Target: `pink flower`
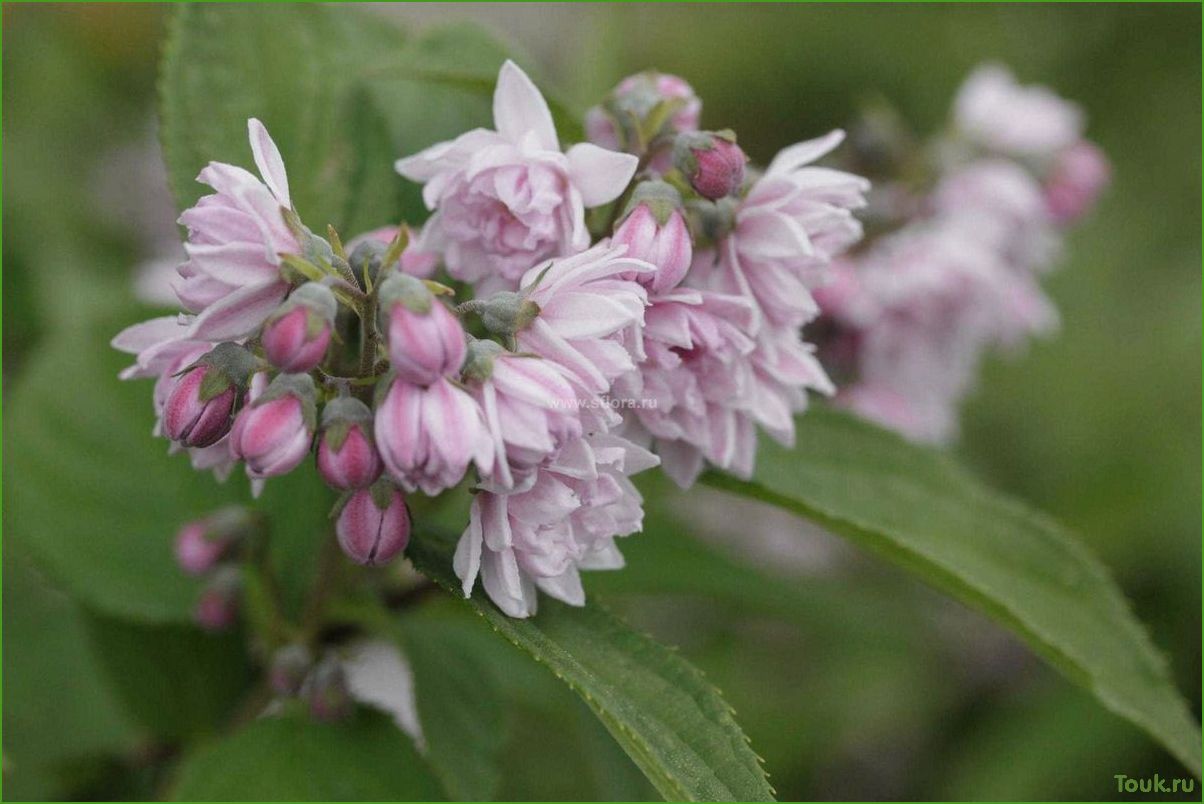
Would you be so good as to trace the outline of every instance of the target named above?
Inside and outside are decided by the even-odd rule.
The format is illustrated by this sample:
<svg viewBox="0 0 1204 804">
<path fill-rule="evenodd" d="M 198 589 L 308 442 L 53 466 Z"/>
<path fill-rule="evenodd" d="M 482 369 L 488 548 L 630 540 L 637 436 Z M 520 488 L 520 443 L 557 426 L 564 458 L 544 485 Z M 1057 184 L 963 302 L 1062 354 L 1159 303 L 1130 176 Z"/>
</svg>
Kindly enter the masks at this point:
<svg viewBox="0 0 1204 804">
<path fill-rule="evenodd" d="M 634 368 L 634 361 L 621 341 L 622 330 L 643 325 L 647 293 L 639 283 L 623 277 L 654 271 L 653 265 L 623 255 L 624 247 L 613 247 L 602 243 L 583 253 L 533 268 L 522 278 L 522 292 L 540 309 L 536 318 L 516 334 L 519 347 L 559 364 L 586 391 L 593 394 L 605 393 L 613 379 Z"/>
<path fill-rule="evenodd" d="M 681 210 L 681 197 L 671 185 L 659 182 L 642 182 L 633 194 L 630 211 L 621 222 L 610 241 L 612 245 L 626 245 L 625 255 L 652 264 L 656 270 L 650 273 L 631 273 L 623 278 L 634 278 L 654 293 L 662 293 L 678 285 L 689 270 L 693 255 L 692 239 Z"/>
<path fill-rule="evenodd" d="M 1010 160 L 996 158 L 975 161 L 959 168 L 943 178 L 933 192 L 931 203 L 932 211 L 944 221 L 961 228 L 985 247 L 1005 260 L 1019 272 L 1042 272 L 1052 266 L 1060 244 L 1040 185 L 1026 170 Z"/>
<path fill-rule="evenodd" d="M 509 617 L 529 617 L 537 610 L 536 588 L 571 605 L 584 605 L 584 594 L 579 575 L 580 570 L 618 569 L 624 562 L 613 540 L 642 529 L 642 499 L 627 476 L 657 465 L 656 457 L 616 435 L 597 435 L 568 443 L 557 457 L 532 474 L 521 488 L 506 493 L 486 486 L 473 497 L 469 525 L 457 545 L 453 566 L 468 597 L 479 574 L 486 593 Z"/>
<path fill-rule="evenodd" d="M 329 288 L 314 282 L 309 282 L 296 289 L 286 301 L 265 323 L 261 336 L 261 341 L 268 361 L 282 371 L 293 373 L 310 371 L 318 366 L 324 358 L 330 342 L 338 304 Z"/>
<path fill-rule="evenodd" d="M 1045 87 L 1019 85 L 1007 69 L 998 65 L 985 65 L 976 69 L 963 84 L 955 100 L 954 120 L 959 132 L 980 147 L 1011 156 L 1047 158 L 1070 146 L 1080 139 L 1083 126 L 1083 114 L 1077 106 L 1061 98 Z"/>
<path fill-rule="evenodd" d="M 379 290 L 381 307 L 379 327 L 387 339 L 391 364 L 400 379 L 420 385 L 429 385 L 440 377 L 456 375 L 464 362 L 466 347 L 465 334 L 457 317 L 419 280 L 404 274 L 394 274 L 384 281 Z"/>
<path fill-rule="evenodd" d="M 389 380 L 381 387 L 386 396 L 376 405 L 375 434 L 378 449 L 390 475 L 408 491 L 420 489 L 431 497 L 458 484 L 472 462 L 486 475 L 493 467 L 493 443 L 479 406 L 472 397 L 444 377 L 424 388 L 398 378 Z"/>
<path fill-rule="evenodd" d="M 291 207 L 287 177 L 281 155 L 261 122 L 253 118 L 247 121 L 252 152 L 263 181 L 242 168 L 213 161 L 197 177 L 217 192 L 204 197 L 182 214 L 179 221 L 189 232 L 185 248 L 189 259 L 178 269 L 183 281 L 176 290 L 185 308 L 199 314 L 191 327 L 191 337 L 216 341 L 243 337 L 254 331 L 284 298 L 289 286 L 279 275 L 280 253 L 300 253 L 302 249 L 295 234 L 285 222 L 283 212 Z"/>
<path fill-rule="evenodd" d="M 495 452 L 492 482 L 501 487 L 510 487 L 527 472 L 557 452 L 566 443 L 582 436 L 582 424 L 578 411 L 578 395 L 557 365 L 539 357 L 509 353 L 494 341 L 474 341 L 470 348 L 465 374 L 470 390 L 480 405 L 493 440 Z"/>
<path fill-rule="evenodd" d="M 1076 221 L 1088 212 L 1094 205 L 1096 200 L 1111 180 L 1111 167 L 1103 151 L 1092 143 L 1082 140 L 1057 155 L 1051 170 L 1045 181 L 1045 197 L 1048 208 L 1055 221 L 1063 225 Z"/>
<path fill-rule="evenodd" d="M 832 309 L 836 323 L 857 333 L 856 383 L 837 397 L 839 402 L 911 438 L 940 443 L 955 435 L 957 406 L 973 386 L 984 350 L 1014 344 L 1024 337 L 1050 329 L 1056 322 L 1056 314 L 1029 274 L 1016 271 L 985 243 L 954 221 L 938 220 L 907 228 L 880 241 L 858 264 L 859 304 Z"/>
<path fill-rule="evenodd" d="M 500 70 L 493 106 L 496 130 L 477 129 L 395 163 L 399 174 L 423 184 L 425 205 L 435 211 L 426 228 L 432 241 L 442 245 L 447 269 L 455 278 L 484 284 L 477 290 L 513 289 L 525 271 L 540 260 L 584 251 L 589 245 L 589 234 L 585 226 L 584 209 L 610 202 L 620 195 L 633 175 L 638 161 L 634 156 L 610 152 L 590 143 L 577 144 L 562 154 L 549 108 L 536 87 L 521 69 L 508 60 Z"/>
<path fill-rule="evenodd" d="M 276 377 L 264 392 L 247 405 L 236 419 L 231 434 L 231 452 L 246 462 L 248 476 L 257 479 L 286 474 L 300 464 L 310 450 L 316 427 L 315 387 L 311 376 L 302 374 L 281 374 Z"/>
<path fill-rule="evenodd" d="M 327 484 L 333 488 L 343 490 L 362 488 L 374 482 L 383 471 L 383 465 L 372 438 L 372 413 L 365 404 L 351 397 L 342 397 L 327 403 L 322 414 L 322 433 L 319 439 L 316 459 L 319 473 Z"/>
<path fill-rule="evenodd" d="M 844 138 L 843 132 L 835 131 L 824 137 L 791 146 L 778 154 L 763 175 L 753 185 L 737 210 L 734 231 L 719 244 L 718 259 L 696 258 L 697 281 L 718 291 L 748 296 L 756 302 L 761 314 L 773 325 L 798 326 L 814 317 L 818 310 L 810 292 L 824 282 L 829 261 L 860 238 L 863 230 L 850 211 L 864 205 L 869 182 L 852 174 L 808 164 L 833 150 Z"/>
<path fill-rule="evenodd" d="M 387 563 L 405 548 L 409 541 L 411 526 L 410 516 L 401 491 L 387 481 L 382 481 L 368 488 L 359 489 L 347 501 L 339 513 L 336 524 L 336 536 L 343 551 L 355 562 L 363 565 L 374 566 Z"/>
</svg>

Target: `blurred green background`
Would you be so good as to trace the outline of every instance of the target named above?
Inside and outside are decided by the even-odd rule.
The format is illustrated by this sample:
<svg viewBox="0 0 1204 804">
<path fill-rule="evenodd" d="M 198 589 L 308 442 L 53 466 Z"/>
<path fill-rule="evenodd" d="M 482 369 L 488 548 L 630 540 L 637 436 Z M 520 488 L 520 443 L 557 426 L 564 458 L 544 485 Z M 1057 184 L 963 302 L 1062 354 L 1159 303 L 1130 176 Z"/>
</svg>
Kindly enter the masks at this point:
<svg viewBox="0 0 1204 804">
<path fill-rule="evenodd" d="M 706 127 L 735 127 L 747 152 L 762 163 L 782 146 L 849 123 L 865 100 L 888 98 L 922 135 L 940 129 L 960 79 L 983 59 L 1004 61 L 1025 81 L 1044 83 L 1085 106 L 1090 132 L 1114 160 L 1115 182 L 1097 211 L 1069 239 L 1061 268 L 1047 282 L 1064 318 L 1062 332 L 1015 360 L 992 360 L 967 411 L 959 455 L 986 480 L 1052 514 L 1079 534 L 1112 569 L 1199 714 L 1201 621 L 1200 8 L 1196 5 L 507 5 L 405 4 L 369 8 L 417 30 L 451 20 L 474 20 L 529 57 L 545 84 L 582 110 L 625 74 L 650 67 L 686 76 L 703 99 Z M 675 533 L 686 526 L 714 532 L 696 549 L 721 551 L 735 574 L 763 571 L 802 604 L 780 616 L 657 589 L 640 574 L 651 562 L 681 559 L 643 538 L 628 542 L 629 572 L 593 582 L 631 621 L 681 649 L 725 692 L 782 798 L 1117 798 L 1113 773 L 1177 775 L 1177 765 L 1135 729 L 1106 713 L 984 619 L 797 523 L 743 510 L 725 526 L 740 532 L 753 515 L 764 538 L 721 541 L 726 520 L 694 522 L 669 494 L 651 522 Z M 38 359 L 48 335 L 88 320 L 88 307 L 131 293 L 134 265 L 171 252 L 171 205 L 154 167 L 153 118 L 156 70 L 166 11 L 156 5 L 3 5 L 4 404 Z M 122 707 L 69 673 L 95 630 L 7 538 L 4 545 L 4 797 L 155 795 L 164 746 L 132 738 Z M 531 694 L 543 679 L 517 680 L 502 795 L 523 798 L 638 798 L 652 793 L 568 694 Z M 84 725 L 56 721 L 55 694 L 65 688 L 88 697 L 95 719 Z M 58 644 L 66 658 L 48 669 L 19 660 L 33 642 Z M 5 456 L 5 531 L 10 485 L 22 483 Z M 786 560 L 773 544 L 774 533 L 797 544 Z M 149 383 L 126 397 L 149 408 Z M 79 405 L 90 392 L 64 379 Z M 95 360 L 114 363 L 97 340 Z"/>
</svg>

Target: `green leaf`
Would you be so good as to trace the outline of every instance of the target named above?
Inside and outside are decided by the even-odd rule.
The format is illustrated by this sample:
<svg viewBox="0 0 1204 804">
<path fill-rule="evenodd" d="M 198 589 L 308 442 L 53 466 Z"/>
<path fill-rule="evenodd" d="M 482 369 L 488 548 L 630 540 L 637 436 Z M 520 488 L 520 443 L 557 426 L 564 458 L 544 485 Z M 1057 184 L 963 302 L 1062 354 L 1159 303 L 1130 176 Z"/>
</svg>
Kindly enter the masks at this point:
<svg viewBox="0 0 1204 804">
<path fill-rule="evenodd" d="M 468 801 L 495 800 L 501 779 L 500 754 L 504 743 L 506 726 L 501 696 L 487 666 L 472 651 L 448 636 L 437 622 L 408 617 L 398 622 L 398 632 L 405 656 L 413 672 L 418 714 L 427 748 L 426 756 L 453 799 Z"/>
<path fill-rule="evenodd" d="M 194 627 L 176 624 L 164 625 L 136 624 L 94 614 L 85 618 L 88 638 L 111 686 L 122 698 L 126 710 L 155 735 L 167 738 L 183 738 L 212 733 L 227 718 L 249 686 L 251 673 L 240 633 L 207 634 Z"/>
<path fill-rule="evenodd" d="M 491 126 L 491 99 L 498 69 L 510 53 L 476 25 L 438 27 L 412 42 L 382 17 L 344 8 L 330 10 L 316 5 L 276 6 L 253 9 L 211 5 L 176 8 L 165 52 L 160 89 L 161 133 L 171 182 L 181 207 L 190 206 L 205 190 L 194 178 L 209 160 L 251 166 L 245 121 L 252 116 L 262 120 L 279 146 L 289 174 L 292 199 L 303 220 L 317 232 L 332 224 L 348 239 L 366 229 L 405 220 L 419 224 L 427 215 L 417 185 L 402 180 L 392 169 L 396 159 L 479 126 Z M 550 94 L 548 99 L 563 140 L 581 139 L 580 116 Z"/>
<path fill-rule="evenodd" d="M 767 442 L 761 445 L 755 482 L 747 482 L 714 472 L 703 477 L 709 485 L 776 505 L 812 520 L 908 570 L 1008 627 L 1066 676 L 1094 693 L 1104 706 L 1144 729 L 1198 776 L 1201 768 L 1201 732 L 1171 680 L 1165 664 L 1104 567 L 1087 549 L 1051 520 L 983 487 L 944 456 L 919 447 L 844 414 L 818 408 L 798 420 L 798 448 L 791 451 Z"/>
<path fill-rule="evenodd" d="M 185 801 L 416 801 L 444 800 L 439 785 L 408 739 L 384 714 L 363 708 L 348 720 L 330 724 L 317 723 L 298 711 L 257 720 L 235 735 L 199 749 L 184 761 L 172 798 Z"/>
<path fill-rule="evenodd" d="M 171 545 L 178 525 L 227 503 L 231 494 L 208 475 L 194 471 L 184 456 L 168 456 L 166 441 L 152 436 L 151 384 L 146 381 L 122 383 L 115 375 L 130 359 L 108 348 L 108 340 L 121 326 L 112 318 L 108 323 L 93 323 L 78 335 L 63 337 L 30 354 L 27 369 L 7 401 L 5 420 L 7 482 L 3 487 L 5 537 L 23 545 L 57 585 L 93 609 L 114 615 L 159 622 L 188 620 L 201 584 L 183 574 L 175 564 Z"/>
<path fill-rule="evenodd" d="M 139 735 L 106 684 L 98 663 L 87 642 L 79 608 L 59 592 L 48 587 L 18 545 L 6 541 L 3 558 L 4 648 L 4 701 L 3 710 L 5 798 L 12 799 L 39 782 L 52 785 L 58 778 L 48 771 L 89 755 L 119 754 L 133 748 Z M 49 795 L 53 798 L 61 797 L 66 791 L 59 789 Z"/>
<path fill-rule="evenodd" d="M 527 620 L 509 619 L 479 594 L 467 601 L 499 634 L 543 664 L 583 698 L 609 731 L 667 800 L 772 800 L 772 792 L 757 758 L 723 698 L 689 663 L 649 638 L 634 631 L 595 602 L 578 609 L 544 598 L 537 616 Z M 452 541 L 427 532 L 410 548 L 409 555 L 419 569 L 458 596 L 460 585 L 450 570 Z"/>
</svg>

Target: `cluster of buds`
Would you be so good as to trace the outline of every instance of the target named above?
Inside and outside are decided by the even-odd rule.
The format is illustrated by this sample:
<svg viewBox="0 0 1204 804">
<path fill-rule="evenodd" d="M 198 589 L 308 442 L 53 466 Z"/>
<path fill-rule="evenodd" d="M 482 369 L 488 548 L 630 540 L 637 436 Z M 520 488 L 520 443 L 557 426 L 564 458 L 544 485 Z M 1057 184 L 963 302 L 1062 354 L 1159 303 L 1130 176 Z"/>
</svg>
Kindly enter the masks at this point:
<svg viewBox="0 0 1204 804">
<path fill-rule="evenodd" d="M 1086 214 L 1109 180 L 1109 164 L 1098 147 L 1083 138 L 1083 112 L 1045 88 L 1020 86 L 1002 67 L 988 66 L 977 69 L 966 81 L 955 100 L 951 133 L 921 150 L 894 117 L 877 110 L 862 127 L 867 135 L 855 139 L 854 159 L 882 170 L 870 203 L 884 232 L 836 264 L 834 281 L 818 293 L 823 313 L 815 331 L 826 366 L 843 383 L 837 402 L 916 441 L 945 443 L 956 435 L 960 402 L 973 388 L 983 355 L 999 348 L 1014 349 L 1027 338 L 1054 329 L 1058 314 L 1038 283 L 1057 258 L 1063 230 Z"/>
<path fill-rule="evenodd" d="M 477 129 L 397 162 L 398 173 L 420 183 L 431 215 L 421 229 L 383 229 L 343 241 L 332 228 L 317 236 L 293 207 L 282 157 L 258 120 L 248 124 L 258 174 L 214 162 L 199 177 L 215 190 L 180 217 L 189 234 L 178 293 L 186 313 L 133 326 L 115 338 L 114 346 L 138 355 L 123 377 L 156 377 L 157 430 L 201 467 L 224 475 L 241 461 L 254 487 L 299 467 L 311 452 L 322 480 L 342 495 L 335 507 L 335 536 L 346 555 L 360 564 L 383 565 L 404 550 L 412 533 L 406 495 L 437 496 L 465 483 L 475 492 L 453 565 L 468 595 L 478 579 L 495 604 L 514 617 L 535 613 L 538 590 L 577 606 L 584 600 L 579 571 L 622 567 L 616 540 L 642 528 L 642 500 L 629 476 L 659 464 L 681 485 L 689 486 L 707 464 L 747 476 L 754 468 L 757 428 L 788 444 L 810 388 L 828 394 L 833 388 L 799 330 L 819 309 L 811 292 L 826 280 L 831 260 L 862 235 L 852 211 L 862 205 L 869 183 L 855 175 L 812 164 L 841 143 L 840 131 L 784 149 L 763 171 L 752 171 L 731 130 L 699 131 L 701 103 L 681 78 L 649 73 L 624 80 L 588 118 L 589 141 L 562 150 L 546 101 L 524 72 L 508 61 L 500 72 L 494 100 L 494 129 Z M 434 282 L 437 270 L 456 282 Z"/>
<path fill-rule="evenodd" d="M 343 662 L 334 650 L 328 651 L 316 662 L 312 653 L 304 644 L 295 643 L 279 648 L 271 658 L 268 670 L 268 685 L 278 699 L 298 698 L 303 702 L 311 717 L 320 722 L 333 722 L 346 718 L 352 711 L 354 704 Z"/>
<path fill-rule="evenodd" d="M 242 578 L 237 559 L 257 530 L 255 514 L 241 507 L 233 506 L 221 509 L 200 519 L 185 523 L 178 531 L 175 543 L 175 555 L 178 566 L 187 574 L 204 579 L 204 586 L 194 610 L 194 621 L 204 629 L 215 632 L 226 630 L 236 622 L 240 608 L 242 592 Z"/>
</svg>

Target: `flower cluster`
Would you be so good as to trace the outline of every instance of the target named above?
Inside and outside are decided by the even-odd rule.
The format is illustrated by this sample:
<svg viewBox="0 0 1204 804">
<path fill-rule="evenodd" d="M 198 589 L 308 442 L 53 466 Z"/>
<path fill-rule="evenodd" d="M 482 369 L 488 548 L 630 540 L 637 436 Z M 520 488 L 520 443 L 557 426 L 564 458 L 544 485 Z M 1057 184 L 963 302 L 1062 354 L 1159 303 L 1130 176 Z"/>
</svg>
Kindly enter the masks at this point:
<svg viewBox="0 0 1204 804">
<path fill-rule="evenodd" d="M 888 153 L 894 158 L 886 173 L 926 175 L 923 181 L 884 178 L 871 198 L 872 221 L 889 230 L 835 264 L 833 282 L 818 293 L 823 315 L 813 329 L 827 367 L 841 383 L 837 402 L 914 440 L 943 444 L 957 434 L 958 406 L 973 386 L 983 354 L 992 349 L 1015 348 L 1030 336 L 1051 331 L 1057 324 L 1057 313 L 1038 283 L 1058 256 L 1062 230 L 1083 217 L 1109 180 L 1109 164 L 1099 149 L 1083 138 L 1083 115 L 1077 107 L 1043 88 L 1020 86 L 1002 67 L 984 66 L 973 72 L 956 97 L 951 132 L 916 159 L 898 155 L 907 138 L 881 125 L 869 126 L 858 155 L 867 163 Z"/>
<path fill-rule="evenodd" d="M 699 131 L 701 103 L 682 79 L 648 72 L 622 81 L 587 117 L 588 141 L 563 149 L 546 101 L 521 69 L 507 61 L 494 90 L 494 129 L 477 129 L 396 162 L 398 173 L 421 184 L 431 215 L 420 229 L 384 228 L 344 241 L 331 228 L 323 238 L 307 227 L 292 203 L 283 159 L 262 123 L 249 121 L 251 149 L 260 176 L 230 165 L 210 164 L 198 178 L 214 190 L 180 216 L 189 236 L 176 290 L 185 312 L 130 327 L 113 344 L 137 356 L 123 377 L 154 377 L 155 431 L 223 478 L 241 461 L 254 487 L 295 469 L 312 453 L 322 480 L 342 494 L 336 508 L 336 536 L 344 552 L 359 564 L 382 565 L 406 548 L 412 530 L 406 495 L 436 496 L 467 483 L 474 493 L 453 563 L 467 596 L 479 578 L 486 594 L 511 617 L 535 613 L 538 590 L 573 605 L 585 601 L 579 571 L 623 566 L 616 539 L 641 530 L 643 510 L 632 475 L 660 464 L 680 485 L 689 486 L 707 464 L 748 476 L 754 465 L 757 427 L 786 444 L 793 439 L 793 415 L 806 405 L 807 390 L 834 391 L 799 329 L 819 313 L 812 291 L 827 281 L 830 262 L 862 235 L 852 211 L 863 205 L 868 181 L 815 163 L 842 142 L 840 131 L 785 149 L 763 170 L 751 168 L 732 131 Z"/>
</svg>

